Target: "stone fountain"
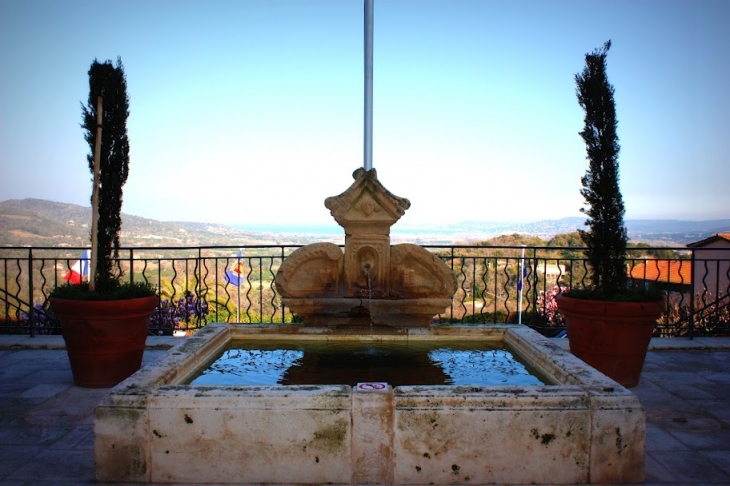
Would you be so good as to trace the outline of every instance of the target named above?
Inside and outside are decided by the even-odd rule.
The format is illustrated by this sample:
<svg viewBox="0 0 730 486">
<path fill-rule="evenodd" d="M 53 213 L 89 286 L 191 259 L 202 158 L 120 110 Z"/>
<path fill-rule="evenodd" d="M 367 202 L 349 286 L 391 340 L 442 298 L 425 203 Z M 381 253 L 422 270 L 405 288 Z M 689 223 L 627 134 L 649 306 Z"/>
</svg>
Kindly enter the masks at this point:
<svg viewBox="0 0 730 486">
<path fill-rule="evenodd" d="M 456 287 L 456 281 L 452 271 L 442 260 L 420 246 L 412 244 L 390 245 L 390 229 L 410 206 L 410 202 L 389 192 L 379 181 L 375 168 L 368 171 L 361 168 L 353 173 L 354 182 L 343 194 L 325 199 L 325 204 L 338 224 L 345 230 L 345 253 L 334 243 L 314 243 L 297 249 L 282 264 L 276 276 L 275 283 L 285 306 L 302 317 L 305 326 L 361 326 L 365 325 L 403 327 L 428 326 L 435 315 L 444 311 L 451 303 Z"/>
<path fill-rule="evenodd" d="M 94 432 L 96 477 L 101 482 L 228 484 L 367 484 L 414 485 L 644 483 L 645 416 L 637 397 L 548 339 L 523 325 L 430 325 L 433 316 L 449 306 L 456 285 L 452 271 L 441 260 L 415 244 L 390 245 L 389 230 L 411 203 L 388 192 L 378 181 L 375 170 L 354 172 L 355 182 L 343 193 L 324 202 L 346 233 L 345 250 L 331 243 L 317 243 L 297 249 L 283 262 L 275 281 L 287 307 L 302 316 L 305 324 L 210 324 L 111 390 L 96 409 Z M 190 380 L 236 343 L 284 343 L 292 340 L 334 343 L 362 342 L 417 343 L 501 343 L 541 374 L 546 385 L 453 386 L 430 384 L 393 386 L 381 380 L 345 386 L 336 373 L 311 379 L 311 385 L 193 385 Z M 304 357 L 296 373 L 309 373 L 312 368 Z M 414 383 L 426 375 L 420 367 Z"/>
</svg>

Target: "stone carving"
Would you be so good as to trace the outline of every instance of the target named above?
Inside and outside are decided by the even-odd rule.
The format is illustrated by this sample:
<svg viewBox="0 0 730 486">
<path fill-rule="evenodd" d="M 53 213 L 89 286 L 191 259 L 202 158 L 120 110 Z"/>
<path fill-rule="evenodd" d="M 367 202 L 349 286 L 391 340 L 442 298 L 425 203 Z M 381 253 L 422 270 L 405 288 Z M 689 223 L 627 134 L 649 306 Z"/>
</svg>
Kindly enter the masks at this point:
<svg viewBox="0 0 730 486">
<path fill-rule="evenodd" d="M 375 168 L 369 171 L 359 168 L 352 174 L 355 181 L 346 191 L 337 196 L 330 197 L 325 200 L 325 207 L 330 210 L 331 214 L 338 224 L 344 228 L 347 234 L 349 230 L 365 234 L 378 234 L 389 235 L 390 228 L 405 212 L 410 206 L 408 199 L 397 197 L 384 188 L 378 180 Z M 367 231 L 359 231 L 365 228 Z"/>
<path fill-rule="evenodd" d="M 419 246 L 411 244 L 390 245 L 390 228 L 411 205 L 407 199 L 395 196 L 382 186 L 375 170 L 358 169 L 353 174 L 354 182 L 343 194 L 325 199 L 325 205 L 339 225 L 345 230 L 345 252 L 332 243 L 317 243 L 297 249 L 282 264 L 275 278 L 275 284 L 285 306 L 302 317 L 306 326 L 377 325 L 398 327 L 413 326 L 428 326 L 434 316 L 449 306 L 456 287 L 455 277 L 448 266 L 436 256 Z"/>
<path fill-rule="evenodd" d="M 293 297 L 318 297 L 335 296 L 340 294 L 340 278 L 343 266 L 343 253 L 338 245 L 323 242 L 304 246 L 294 251 L 285 261 L 277 273 L 275 280 L 277 290 L 282 296 Z"/>
<path fill-rule="evenodd" d="M 415 244 L 399 244 L 391 247 L 390 254 L 391 258 L 390 279 L 391 285 L 390 292 L 391 298 L 445 298 L 450 300 L 456 290 L 456 282 L 452 271 L 445 263 L 434 254 Z"/>
</svg>

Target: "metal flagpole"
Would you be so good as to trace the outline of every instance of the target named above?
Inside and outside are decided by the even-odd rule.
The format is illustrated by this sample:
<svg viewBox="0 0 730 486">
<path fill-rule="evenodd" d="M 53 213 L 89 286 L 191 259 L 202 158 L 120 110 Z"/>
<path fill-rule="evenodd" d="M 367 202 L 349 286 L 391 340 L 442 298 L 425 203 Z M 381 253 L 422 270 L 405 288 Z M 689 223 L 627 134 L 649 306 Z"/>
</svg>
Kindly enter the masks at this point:
<svg viewBox="0 0 730 486">
<path fill-rule="evenodd" d="M 365 0 L 364 5 L 364 158 L 363 167 L 367 171 L 372 170 L 372 140 L 373 118 L 373 13 L 374 11 L 373 0 Z"/>
<path fill-rule="evenodd" d="M 240 317 L 240 296 L 241 292 L 240 287 L 240 276 L 239 278 L 237 288 L 238 288 L 238 292 L 237 309 L 237 323 L 241 324 Z"/>
<path fill-rule="evenodd" d="M 519 275 L 518 288 L 519 292 L 518 297 L 518 324 L 522 324 L 522 305 L 523 291 L 524 265 L 525 247 L 526 246 L 522 245 L 522 250 L 520 263 L 519 268 Z"/>
<path fill-rule="evenodd" d="M 239 273 L 241 268 L 241 261 L 240 256 L 241 252 L 239 249 L 239 256 L 237 260 L 236 270 L 234 273 L 238 274 L 237 285 L 238 293 L 237 298 L 238 296 L 237 305 L 237 323 L 240 324 L 241 322 L 240 317 L 240 313 L 241 281 L 241 277 L 242 273 Z"/>
</svg>

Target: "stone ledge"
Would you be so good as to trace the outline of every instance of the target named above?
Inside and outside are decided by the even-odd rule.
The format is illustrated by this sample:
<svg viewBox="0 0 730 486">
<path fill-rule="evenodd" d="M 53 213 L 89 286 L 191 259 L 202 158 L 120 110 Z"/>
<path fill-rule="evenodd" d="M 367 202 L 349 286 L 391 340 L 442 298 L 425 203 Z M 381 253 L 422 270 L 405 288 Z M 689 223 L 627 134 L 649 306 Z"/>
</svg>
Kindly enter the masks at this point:
<svg viewBox="0 0 730 486">
<path fill-rule="evenodd" d="M 681 337 L 679 338 L 652 338 L 649 347 L 649 351 L 678 350 L 730 350 L 730 337 L 704 337 L 692 339 Z M 0 335 L 0 349 L 66 349 L 62 336 L 39 335 L 32 337 L 25 335 Z M 164 336 L 148 336 L 146 345 L 147 349 L 168 349 L 185 339 L 180 337 Z M 564 349 L 568 350 L 568 340 L 563 338 L 557 338 L 552 340 Z"/>
<path fill-rule="evenodd" d="M 59 335 L 39 335 L 32 337 L 25 335 L 0 335 L 0 349 L 11 350 L 36 350 L 40 349 L 59 350 L 66 349 L 63 337 Z M 180 342 L 183 338 L 167 336 L 148 336 L 146 343 L 146 349 L 168 349 Z"/>
</svg>

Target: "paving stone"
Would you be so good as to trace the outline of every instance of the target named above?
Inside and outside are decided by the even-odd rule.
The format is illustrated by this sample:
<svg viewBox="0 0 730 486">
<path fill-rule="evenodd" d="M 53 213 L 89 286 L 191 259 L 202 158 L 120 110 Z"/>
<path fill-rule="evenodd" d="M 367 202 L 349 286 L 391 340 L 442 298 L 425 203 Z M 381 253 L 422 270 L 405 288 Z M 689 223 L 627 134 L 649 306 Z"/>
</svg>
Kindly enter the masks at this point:
<svg viewBox="0 0 730 486">
<path fill-rule="evenodd" d="M 673 394 L 678 396 L 685 400 L 702 400 L 704 401 L 717 399 L 715 395 L 702 389 L 706 386 L 712 386 L 712 384 L 698 384 L 700 385 L 689 384 L 685 385 L 676 385 L 672 386 L 671 391 Z"/>
<path fill-rule="evenodd" d="M 730 443 L 730 429 L 712 431 L 690 430 L 683 431 L 681 430 L 670 430 L 669 433 L 675 438 L 695 451 L 704 451 L 727 450 Z"/>
<path fill-rule="evenodd" d="M 49 447 L 49 449 L 65 449 L 88 450 L 93 450 L 93 425 L 83 424 L 73 428 L 70 431 Z M 89 448 L 89 442 L 91 445 Z"/>
<path fill-rule="evenodd" d="M 28 369 L 47 369 L 49 362 L 59 366 L 64 362 L 68 363 L 68 356 L 66 350 L 29 349 L 31 350 L 22 350 L 14 351 L 15 355 L 10 355 L 16 366 Z"/>
<path fill-rule="evenodd" d="M 726 383 L 720 383 L 712 382 L 711 384 L 695 385 L 695 386 L 712 395 L 715 400 L 722 400 L 726 402 L 730 401 L 730 382 Z"/>
<path fill-rule="evenodd" d="M 646 456 L 645 461 L 645 483 L 655 482 L 661 484 L 672 482 L 675 476 L 662 464 L 653 457 L 653 453 L 649 452 Z"/>
<path fill-rule="evenodd" d="M 19 395 L 20 398 L 31 398 L 43 399 L 55 396 L 67 389 L 70 386 L 66 384 L 49 384 L 41 383 L 27 390 Z"/>
<path fill-rule="evenodd" d="M 730 476 L 730 444 L 728 444 L 724 450 L 719 450 L 703 452 L 702 454 L 706 457 L 716 466 L 722 470 L 728 475 Z"/>
<path fill-rule="evenodd" d="M 73 375 L 70 368 L 56 368 L 52 369 L 45 369 L 33 371 L 32 378 L 41 383 L 62 383 L 70 386 L 73 385 Z"/>
<path fill-rule="evenodd" d="M 730 428 L 730 402 L 726 401 L 714 401 L 712 402 L 706 402 L 703 407 L 707 413 L 722 421 L 724 426 Z"/>
<path fill-rule="evenodd" d="M 650 455 L 671 474 L 675 482 L 682 483 L 689 483 L 706 482 L 711 483 L 726 482 L 730 482 L 730 475 L 726 474 L 723 470 L 713 464 L 709 459 L 694 451 L 684 452 L 685 453 L 667 452 L 655 452 Z M 661 478 L 661 481 L 672 482 L 665 479 Z"/>
<path fill-rule="evenodd" d="M 667 432 L 660 428 L 650 423 L 647 423 L 646 434 L 646 448 L 647 452 L 662 451 L 685 451 L 690 450 L 688 446 L 679 441 Z"/>
<path fill-rule="evenodd" d="M 683 386 L 690 383 L 694 384 L 698 383 L 711 384 L 712 381 L 704 378 L 698 373 L 691 371 L 683 371 L 689 369 L 685 366 L 682 371 L 671 371 L 667 370 L 659 372 L 653 373 L 651 377 L 652 382 L 666 390 L 672 392 L 674 388 Z"/>
<path fill-rule="evenodd" d="M 703 377 L 712 382 L 716 384 L 720 384 L 725 386 L 730 385 L 730 374 L 726 371 L 712 371 L 714 372 L 703 373 Z M 728 365 L 728 370 L 730 370 L 730 365 Z"/>
<path fill-rule="evenodd" d="M 75 451 L 46 449 L 35 457 L 33 461 L 25 464 L 7 477 L 11 480 L 60 481 L 71 479 L 80 482 L 90 482 L 94 480 L 94 456 L 87 451 Z"/>
<path fill-rule="evenodd" d="M 639 399 L 644 408 L 659 409 L 666 407 L 668 403 L 677 403 L 677 397 L 660 386 L 647 380 L 642 380 L 638 386 L 631 390 Z"/>
<path fill-rule="evenodd" d="M 108 389 L 86 389 L 79 387 L 71 386 L 67 386 L 62 392 L 50 398 L 41 404 L 34 410 L 34 414 L 38 415 L 51 414 L 61 417 L 67 417 L 75 423 L 84 420 L 87 416 L 92 416 L 95 408 L 101 401 L 104 396 L 108 393 Z"/>
<path fill-rule="evenodd" d="M 93 453 L 95 445 L 93 429 L 94 425 L 92 420 L 90 423 L 83 422 L 82 426 L 87 426 L 92 431 L 79 442 L 76 444 L 75 449 L 80 450 L 87 450 Z"/>
<path fill-rule="evenodd" d="M 70 429 L 56 426 L 45 426 L 24 422 L 18 422 L 17 420 L 8 424 L 4 424 L 0 429 L 0 444 L 12 446 L 30 446 L 35 445 L 48 446 L 54 443 L 61 437 L 67 433 Z"/>
<path fill-rule="evenodd" d="M 7 359 L 2 362 L 2 368 L 0 368 L 0 382 L 5 386 L 21 382 L 38 369 L 34 368 L 30 368 L 21 366 L 20 367 L 14 359 Z"/>
<path fill-rule="evenodd" d="M 0 447 L 0 472 L 0 479 L 4 479 L 11 474 L 18 468 L 34 460 L 36 456 L 43 452 L 45 448 L 39 445 L 29 445 L 25 446 L 11 445 L 6 445 L 2 444 Z M 4 482 L 1 483 L 5 486 Z"/>
<path fill-rule="evenodd" d="M 0 383 L 0 400 L 4 397 L 16 397 L 28 389 L 27 381 L 24 376 L 14 378 L 9 378 L 10 382 L 4 382 Z"/>
</svg>

